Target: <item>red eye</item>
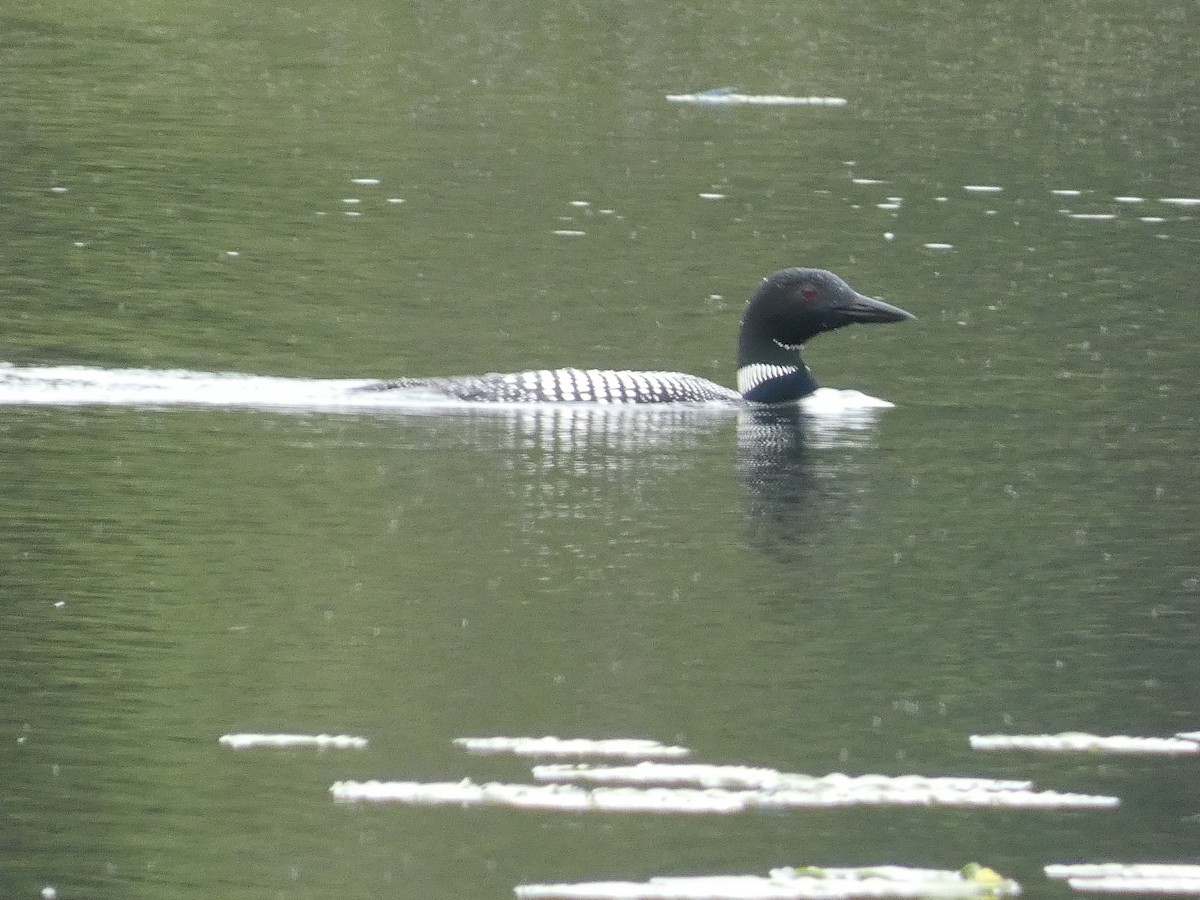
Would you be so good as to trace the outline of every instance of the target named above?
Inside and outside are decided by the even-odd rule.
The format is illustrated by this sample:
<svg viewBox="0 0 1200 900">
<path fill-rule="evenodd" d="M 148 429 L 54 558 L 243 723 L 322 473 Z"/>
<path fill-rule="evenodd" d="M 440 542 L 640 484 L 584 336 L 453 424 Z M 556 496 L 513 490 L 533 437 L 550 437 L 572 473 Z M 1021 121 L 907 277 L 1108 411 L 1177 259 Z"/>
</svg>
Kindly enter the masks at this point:
<svg viewBox="0 0 1200 900">
<path fill-rule="evenodd" d="M 810 302 L 816 299 L 817 293 L 815 286 L 806 284 L 801 287 L 801 294 L 804 300 Z"/>
</svg>

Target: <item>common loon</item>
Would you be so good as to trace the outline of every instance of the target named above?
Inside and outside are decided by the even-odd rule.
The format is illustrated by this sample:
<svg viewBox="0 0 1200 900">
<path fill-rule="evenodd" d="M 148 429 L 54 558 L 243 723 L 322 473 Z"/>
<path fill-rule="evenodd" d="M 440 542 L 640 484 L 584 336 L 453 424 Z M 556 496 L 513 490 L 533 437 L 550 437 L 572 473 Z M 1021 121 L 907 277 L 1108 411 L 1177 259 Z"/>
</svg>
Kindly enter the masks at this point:
<svg viewBox="0 0 1200 900">
<path fill-rule="evenodd" d="M 859 294 L 837 275 L 824 270 L 797 267 L 780 270 L 766 277 L 750 297 L 741 320 L 738 343 L 736 392 L 699 376 L 675 372 L 560 369 L 488 374 L 476 376 L 401 378 L 367 385 L 364 390 L 416 390 L 434 397 L 475 402 L 530 403 L 557 402 L 630 404 L 723 401 L 775 404 L 794 402 L 815 392 L 819 387 L 798 352 L 811 337 L 854 323 L 889 323 L 916 318 L 896 306 Z"/>
</svg>

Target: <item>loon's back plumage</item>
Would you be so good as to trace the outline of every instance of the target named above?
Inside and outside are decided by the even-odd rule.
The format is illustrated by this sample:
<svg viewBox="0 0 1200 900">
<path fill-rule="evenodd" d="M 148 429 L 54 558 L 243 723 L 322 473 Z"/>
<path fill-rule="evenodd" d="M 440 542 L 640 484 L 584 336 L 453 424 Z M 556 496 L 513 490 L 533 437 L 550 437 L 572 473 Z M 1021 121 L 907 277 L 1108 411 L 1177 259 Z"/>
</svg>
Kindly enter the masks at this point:
<svg viewBox="0 0 1200 900">
<path fill-rule="evenodd" d="M 450 377 L 400 378 L 369 385 L 366 390 L 406 390 L 422 396 L 473 402 L 522 403 L 570 402 L 581 403 L 685 403 L 745 401 L 770 404 L 792 402 L 810 394 L 819 387 L 798 354 L 810 337 L 856 322 L 871 323 L 904 321 L 915 317 L 901 309 L 858 293 L 832 272 L 817 269 L 789 268 L 774 273 L 763 280 L 749 299 L 742 318 L 738 341 L 737 392 L 695 375 L 673 372 L 560 369 Z"/>
<path fill-rule="evenodd" d="M 685 373 L 623 370 L 585 370 L 567 368 L 551 370 L 535 370 L 513 373 L 492 373 L 476 376 L 404 378 L 368 386 L 372 389 L 407 389 L 434 397 L 447 397 L 470 402 L 526 403 L 553 402 L 644 403 L 737 401 L 742 398 L 739 393 L 703 378 Z"/>
</svg>

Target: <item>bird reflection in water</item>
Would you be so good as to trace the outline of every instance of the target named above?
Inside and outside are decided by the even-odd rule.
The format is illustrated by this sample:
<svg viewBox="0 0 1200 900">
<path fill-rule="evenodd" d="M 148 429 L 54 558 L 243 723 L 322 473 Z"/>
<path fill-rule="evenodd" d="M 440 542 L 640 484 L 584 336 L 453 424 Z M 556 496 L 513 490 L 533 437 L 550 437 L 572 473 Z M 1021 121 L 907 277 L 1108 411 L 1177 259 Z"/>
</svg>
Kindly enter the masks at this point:
<svg viewBox="0 0 1200 900">
<path fill-rule="evenodd" d="M 738 474 L 743 501 L 748 543 L 771 556 L 789 559 L 815 552 L 835 522 L 851 517 L 861 501 L 863 487 L 856 478 L 856 451 L 873 443 L 873 428 L 883 410 L 870 407 L 842 413 L 835 417 L 816 416 L 795 405 L 746 409 L 738 413 L 737 440 Z"/>
<path fill-rule="evenodd" d="M 731 408 L 710 406 L 622 407 L 544 405 L 537 407 L 496 409 L 469 416 L 473 444 L 494 447 L 520 503 L 521 530 L 534 539 L 554 545 L 552 522 L 590 519 L 618 526 L 609 542 L 667 527 L 678 529 L 681 516 L 713 521 L 729 517 L 728 495 L 717 483 L 729 474 L 728 425 L 736 425 L 736 473 L 742 499 L 743 540 L 761 551 L 790 558 L 821 542 L 821 532 L 854 511 L 863 487 L 854 480 L 856 451 L 873 443 L 872 428 L 882 410 L 868 407 L 832 415 L 814 414 L 794 405 Z"/>
</svg>

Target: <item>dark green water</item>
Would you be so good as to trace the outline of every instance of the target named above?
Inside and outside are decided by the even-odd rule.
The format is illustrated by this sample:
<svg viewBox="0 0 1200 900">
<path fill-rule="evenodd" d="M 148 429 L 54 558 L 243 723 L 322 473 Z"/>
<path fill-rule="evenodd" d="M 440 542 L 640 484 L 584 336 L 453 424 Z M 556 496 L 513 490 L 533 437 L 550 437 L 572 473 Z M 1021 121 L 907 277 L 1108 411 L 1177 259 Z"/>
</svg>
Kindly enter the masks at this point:
<svg viewBox="0 0 1200 900">
<path fill-rule="evenodd" d="M 517 882 L 764 870 L 781 864 L 987 864 L 1024 881 L 1027 896 L 1067 896 L 1040 877 L 1045 862 L 1194 860 L 1200 837 L 1197 761 L 981 755 L 966 748 L 969 733 L 1065 731 L 1159 735 L 1200 728 L 1200 539 L 1198 207 L 1161 200 L 1200 197 L 1200 84 L 1193 8 L 1111 3 L 667 5 L 223 4 L 6 4 L 0 16 L 0 360 L 19 365 L 71 364 L 337 377 L 468 372 L 562 365 L 680 369 L 731 383 L 738 311 L 757 278 L 782 264 L 820 265 L 917 314 L 918 323 L 829 334 L 805 353 L 819 380 L 895 401 L 871 429 L 802 433 L 776 454 L 733 416 L 578 421 L 556 417 L 296 414 L 191 409 L 0 407 L 0 895 L 82 897 L 507 897 Z M 701 818 L 335 806 L 326 789 L 337 778 L 525 778 L 519 762 L 468 759 L 449 741 L 479 734 L 639 735 L 687 744 L 699 759 L 822 774 L 831 771 L 1032 777 L 1040 787 L 1120 795 L 1117 813 L 854 810 Z M 348 732 L 372 739 L 364 753 L 229 753 L 216 737 L 234 731 Z M 699 108 L 667 104 L 664 95 L 727 85 L 752 93 L 845 96 L 846 108 Z"/>
</svg>

